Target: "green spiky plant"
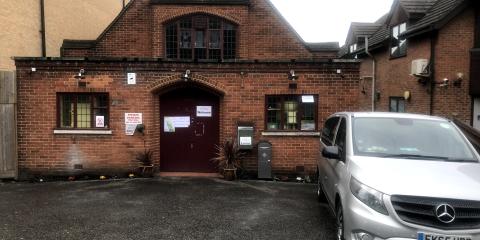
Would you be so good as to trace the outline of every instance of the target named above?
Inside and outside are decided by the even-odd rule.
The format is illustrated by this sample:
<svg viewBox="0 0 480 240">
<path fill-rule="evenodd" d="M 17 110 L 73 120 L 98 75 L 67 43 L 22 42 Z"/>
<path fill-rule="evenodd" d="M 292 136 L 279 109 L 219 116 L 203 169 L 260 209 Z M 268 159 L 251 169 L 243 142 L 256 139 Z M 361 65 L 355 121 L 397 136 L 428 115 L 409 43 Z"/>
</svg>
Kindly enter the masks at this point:
<svg viewBox="0 0 480 240">
<path fill-rule="evenodd" d="M 240 150 L 238 144 L 234 141 L 230 140 L 226 140 L 223 144 L 219 145 L 216 146 L 216 157 L 211 160 L 221 169 L 235 169 L 240 166 L 240 161 L 243 156 L 243 154 Z"/>
</svg>

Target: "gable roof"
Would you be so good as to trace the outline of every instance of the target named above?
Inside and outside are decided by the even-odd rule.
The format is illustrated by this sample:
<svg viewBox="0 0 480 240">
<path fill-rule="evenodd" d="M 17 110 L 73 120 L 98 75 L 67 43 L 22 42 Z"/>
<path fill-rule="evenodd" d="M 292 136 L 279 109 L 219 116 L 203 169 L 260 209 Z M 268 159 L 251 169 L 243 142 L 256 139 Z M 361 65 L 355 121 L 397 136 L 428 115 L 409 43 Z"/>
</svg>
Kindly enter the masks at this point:
<svg viewBox="0 0 480 240">
<path fill-rule="evenodd" d="M 409 29 L 401 35 L 408 38 L 419 34 L 433 30 L 437 30 L 444 26 L 449 20 L 455 16 L 460 12 L 467 6 L 468 0 L 438 0 L 425 15 L 425 16 L 416 23 L 408 28 Z"/>
<path fill-rule="evenodd" d="M 406 32 L 402 33 L 401 36 L 408 38 L 422 34 L 431 31 L 440 29 L 454 17 L 464 10 L 468 6 L 471 1 L 469 0 L 397 0 L 393 3 L 391 11 L 374 23 L 383 24 L 376 32 L 369 37 L 369 48 L 372 50 L 382 46 L 390 37 L 390 31 L 389 24 L 392 14 L 397 7 L 401 7 L 409 14 L 422 14 L 418 21 L 408 27 Z M 348 53 L 348 48 L 347 51 L 339 52 L 340 56 L 346 56 Z M 364 45 L 363 47 L 358 49 L 356 53 L 360 53 L 365 51 Z"/>
<path fill-rule="evenodd" d="M 415 13 L 425 13 L 430 9 L 431 9 L 433 5 L 438 1 L 436 0 L 400 0 L 400 4 L 403 8 L 408 14 Z"/>
<path fill-rule="evenodd" d="M 369 37 L 379 30 L 378 29 L 383 25 L 376 23 L 372 23 L 356 22 L 352 22 L 351 24 L 345 44 L 349 45 L 355 42 L 356 42 L 356 38 L 363 36 L 367 36 Z"/>
<path fill-rule="evenodd" d="M 306 43 L 308 49 L 313 52 L 332 51 L 336 52 L 337 51 L 340 49 L 339 44 L 338 42 L 321 42 L 317 43 Z"/>
</svg>

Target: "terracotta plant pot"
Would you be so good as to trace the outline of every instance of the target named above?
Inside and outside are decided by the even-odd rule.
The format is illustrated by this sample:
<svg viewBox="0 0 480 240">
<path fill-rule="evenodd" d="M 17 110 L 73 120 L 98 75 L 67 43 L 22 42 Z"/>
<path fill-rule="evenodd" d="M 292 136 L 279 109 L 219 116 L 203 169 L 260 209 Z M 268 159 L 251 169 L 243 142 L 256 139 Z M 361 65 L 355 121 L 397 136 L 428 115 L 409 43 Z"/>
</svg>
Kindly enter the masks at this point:
<svg viewBox="0 0 480 240">
<path fill-rule="evenodd" d="M 236 179 L 236 169 L 224 169 L 223 176 L 224 174 L 224 179 L 228 181 L 232 181 Z"/>
</svg>

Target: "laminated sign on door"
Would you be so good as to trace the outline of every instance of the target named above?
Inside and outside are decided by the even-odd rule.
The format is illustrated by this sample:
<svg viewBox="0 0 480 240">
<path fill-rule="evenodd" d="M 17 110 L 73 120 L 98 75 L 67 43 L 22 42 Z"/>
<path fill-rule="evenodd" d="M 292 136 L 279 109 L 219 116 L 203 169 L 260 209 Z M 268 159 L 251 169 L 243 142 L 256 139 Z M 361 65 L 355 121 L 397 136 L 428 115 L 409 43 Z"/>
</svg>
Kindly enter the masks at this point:
<svg viewBox="0 0 480 240">
<path fill-rule="evenodd" d="M 164 132 L 175 132 L 175 129 L 178 128 L 186 128 L 190 127 L 190 116 L 181 116 L 179 117 L 164 117 Z"/>
<path fill-rule="evenodd" d="M 196 109 L 196 116 L 199 117 L 212 117 L 212 106 L 197 106 Z"/>
</svg>

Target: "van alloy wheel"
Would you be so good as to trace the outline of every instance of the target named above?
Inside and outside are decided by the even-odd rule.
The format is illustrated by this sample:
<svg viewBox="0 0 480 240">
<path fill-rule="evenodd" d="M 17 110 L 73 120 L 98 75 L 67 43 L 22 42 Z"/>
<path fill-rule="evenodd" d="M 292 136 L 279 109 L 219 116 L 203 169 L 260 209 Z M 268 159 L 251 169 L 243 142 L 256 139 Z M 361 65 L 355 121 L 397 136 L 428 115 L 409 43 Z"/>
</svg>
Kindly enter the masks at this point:
<svg viewBox="0 0 480 240">
<path fill-rule="evenodd" d="M 344 240 L 344 228 L 343 211 L 342 207 L 341 205 L 337 207 L 336 219 L 337 223 L 337 240 Z"/>
</svg>

